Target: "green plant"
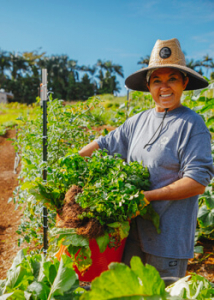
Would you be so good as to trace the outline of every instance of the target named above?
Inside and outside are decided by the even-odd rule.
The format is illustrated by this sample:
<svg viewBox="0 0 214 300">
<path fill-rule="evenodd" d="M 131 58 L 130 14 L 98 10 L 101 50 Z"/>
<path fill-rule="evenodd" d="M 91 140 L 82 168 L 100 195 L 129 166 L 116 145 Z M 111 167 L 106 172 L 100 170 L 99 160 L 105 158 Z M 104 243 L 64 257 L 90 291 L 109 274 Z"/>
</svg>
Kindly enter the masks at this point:
<svg viewBox="0 0 214 300">
<path fill-rule="evenodd" d="M 137 162 L 132 162 L 128 165 L 121 159 L 119 155 L 109 156 L 105 151 L 100 150 L 93 152 L 92 156 L 85 159 L 76 152 L 70 150 L 69 154 L 59 160 L 59 165 L 61 169 L 57 172 L 53 170 L 46 185 L 40 181 L 24 183 L 23 188 L 28 190 L 38 201 L 49 207 L 53 210 L 60 210 L 64 203 L 65 194 L 72 185 L 76 185 L 82 187 L 82 192 L 76 195 L 75 200 L 83 209 L 88 209 L 78 216 L 80 220 L 85 219 L 96 219 L 103 227 L 105 233 L 97 238 L 101 253 L 105 250 L 107 246 L 112 244 L 116 245 L 120 244 L 120 241 L 127 237 L 129 232 L 129 220 L 133 217 L 140 215 L 152 220 L 158 232 L 159 230 L 159 218 L 151 206 L 144 198 L 142 190 L 147 190 L 149 186 L 149 174 L 147 169 Z M 88 238 L 77 238 L 77 231 L 64 228 L 59 230 L 52 230 L 51 235 L 57 238 L 58 247 L 62 244 L 68 247 L 69 252 L 73 254 L 73 259 L 77 261 L 74 256 L 78 250 L 77 246 L 83 247 L 84 255 L 88 258 L 87 266 L 89 265 L 90 253 Z M 85 245 L 75 243 L 80 240 Z M 83 267 L 85 269 L 85 261 Z M 79 270 L 81 265 L 78 265 Z"/>
<path fill-rule="evenodd" d="M 155 300 L 166 299 L 165 285 L 158 272 L 153 266 L 148 265 L 144 266 L 141 261 L 139 257 L 132 257 L 131 262 L 131 268 L 121 263 L 111 263 L 109 266 L 109 270 L 104 272 L 97 278 L 92 282 L 91 287 L 91 291 L 85 293 L 81 296 L 81 300 L 93 300 L 97 299 L 102 300 L 115 299 L 120 299 L 151 300 Z"/>
<path fill-rule="evenodd" d="M 100 100 L 96 97 L 88 100 L 88 101 L 75 104 L 72 106 L 63 106 L 62 101 L 50 99 L 48 103 L 48 162 L 42 162 L 42 111 L 39 105 L 40 99 L 37 99 L 38 104 L 34 106 L 34 113 L 36 117 L 34 119 L 30 119 L 24 116 L 20 119 L 21 124 L 18 128 L 18 140 L 14 140 L 15 151 L 19 151 L 20 144 L 22 146 L 20 155 L 21 157 L 22 168 L 19 177 L 20 187 L 15 190 L 13 197 L 10 201 L 14 201 L 17 209 L 19 205 L 25 204 L 24 217 L 18 231 L 23 236 L 19 239 L 19 243 L 26 241 L 42 242 L 41 228 L 42 224 L 41 219 L 41 208 L 42 204 L 35 201 L 23 186 L 28 182 L 32 183 L 37 179 L 41 181 L 43 169 L 47 167 L 48 177 L 48 181 L 51 177 L 53 172 L 59 171 L 58 159 L 66 154 L 69 148 L 75 148 L 79 149 L 96 137 L 94 132 L 91 127 L 97 123 L 91 112 L 95 107 L 99 107 Z M 48 217 L 49 228 L 53 227 L 55 223 L 55 217 L 56 215 L 54 211 L 49 210 L 49 219 Z"/>
<path fill-rule="evenodd" d="M 83 290 L 78 288 L 79 284 L 78 277 L 73 269 L 73 264 L 71 259 L 67 256 L 63 256 L 60 262 L 56 259 L 45 261 L 43 255 L 38 254 L 30 256 L 31 255 L 26 255 L 26 250 L 20 250 L 17 254 L 10 269 L 8 270 L 6 279 L 0 281 L 0 299 L 18 300 L 33 299 L 31 300 L 75 299 L 77 300 L 83 292 Z"/>
</svg>

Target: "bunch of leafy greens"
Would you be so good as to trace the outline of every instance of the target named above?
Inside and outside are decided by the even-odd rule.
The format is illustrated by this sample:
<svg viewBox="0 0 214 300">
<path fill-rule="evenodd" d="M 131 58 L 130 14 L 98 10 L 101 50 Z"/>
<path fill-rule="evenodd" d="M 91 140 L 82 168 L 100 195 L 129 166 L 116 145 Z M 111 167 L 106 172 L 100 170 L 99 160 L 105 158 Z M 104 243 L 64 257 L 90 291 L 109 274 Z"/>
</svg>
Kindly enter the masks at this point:
<svg viewBox="0 0 214 300">
<path fill-rule="evenodd" d="M 128 236 L 130 226 L 128 220 L 138 215 L 151 220 L 159 233 L 159 217 L 145 198 L 141 191 L 149 188 L 149 174 L 147 169 L 137 162 L 133 162 L 126 164 L 120 155 L 110 156 L 105 151 L 99 150 L 93 153 L 91 157 L 83 158 L 78 153 L 73 151 L 65 157 L 59 160 L 60 168 L 60 172 L 56 173 L 53 181 L 54 185 L 49 181 L 46 185 L 40 183 L 29 191 L 39 200 L 43 200 L 43 204 L 49 201 L 49 204 L 58 209 L 64 204 L 58 200 L 63 198 L 66 191 L 74 184 L 82 187 L 82 192 L 77 195 L 75 201 L 83 208 L 87 208 L 90 210 L 82 213 L 79 218 L 89 218 L 97 219 L 104 229 L 104 234 L 96 238 L 101 253 L 105 251 L 107 245 L 111 247 L 118 247 L 123 239 Z M 55 243 L 59 246 L 64 245 L 67 249 L 78 267 L 79 271 L 85 271 L 91 264 L 91 253 L 88 238 L 79 236 L 74 228 L 66 228 L 60 229 L 54 228 L 51 232 L 52 237 L 51 242 Z M 76 254 L 79 249 L 81 250 Z"/>
<path fill-rule="evenodd" d="M 148 203 L 145 199 L 142 190 L 148 190 L 149 186 L 149 174 L 148 169 L 138 162 L 133 162 L 126 164 L 119 154 L 114 156 L 108 155 L 106 151 L 98 150 L 93 153 L 91 157 L 84 158 L 79 155 L 77 151 L 71 150 L 69 154 L 59 160 L 60 170 L 52 173 L 52 176 L 46 184 L 38 181 L 28 191 L 45 204 L 50 206 L 54 209 L 61 209 L 66 192 L 73 184 L 82 187 L 82 192 L 77 195 L 75 200 L 83 209 L 90 208 L 89 212 L 84 212 L 80 217 L 95 218 L 103 225 L 115 222 L 121 222 L 126 221 L 139 214 L 142 215 L 149 214 L 154 221 L 156 228 L 158 228 L 158 217 L 152 209 L 150 205 L 146 207 Z"/>
</svg>

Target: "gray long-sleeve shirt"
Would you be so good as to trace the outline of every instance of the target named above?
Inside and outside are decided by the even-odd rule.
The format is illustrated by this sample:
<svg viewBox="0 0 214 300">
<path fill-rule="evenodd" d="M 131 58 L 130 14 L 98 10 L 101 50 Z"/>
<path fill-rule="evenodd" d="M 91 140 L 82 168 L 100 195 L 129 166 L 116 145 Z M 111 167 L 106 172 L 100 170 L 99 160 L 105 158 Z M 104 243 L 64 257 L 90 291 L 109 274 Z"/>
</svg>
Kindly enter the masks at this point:
<svg viewBox="0 0 214 300">
<path fill-rule="evenodd" d="M 166 186 L 183 177 L 189 177 L 207 187 L 214 173 L 213 161 L 211 154 L 211 147 L 210 134 L 201 117 L 188 108 L 182 106 L 168 112 L 164 121 L 164 125 L 159 137 L 151 146 L 144 147 L 153 135 L 163 119 L 163 113 L 159 113 L 154 109 L 148 110 L 140 113 L 128 119 L 124 124 L 108 134 L 107 136 L 100 136 L 96 141 L 101 149 L 107 149 L 109 154 L 120 153 L 127 162 L 134 161 L 143 162 L 143 165 L 148 167 L 150 174 L 151 190 Z M 158 201 L 152 201 L 153 207 L 160 216 L 160 225 L 161 233 L 157 234 L 156 229 L 150 221 L 145 220 L 141 217 L 137 217 L 138 228 L 140 235 L 142 250 L 148 253 L 159 256 L 173 258 L 181 258 L 185 259 L 193 257 L 194 237 L 196 227 L 198 206 L 198 196 L 194 196 L 186 199 L 173 201 L 166 200 Z M 157 137 L 157 133 L 153 140 Z"/>
</svg>

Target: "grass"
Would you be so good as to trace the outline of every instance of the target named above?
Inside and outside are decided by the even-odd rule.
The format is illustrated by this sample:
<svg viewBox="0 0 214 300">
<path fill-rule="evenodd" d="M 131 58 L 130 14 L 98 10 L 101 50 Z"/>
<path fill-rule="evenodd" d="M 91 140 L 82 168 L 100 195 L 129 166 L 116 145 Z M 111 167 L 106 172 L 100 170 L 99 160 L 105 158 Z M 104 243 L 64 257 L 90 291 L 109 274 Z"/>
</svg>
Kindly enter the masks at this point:
<svg viewBox="0 0 214 300">
<path fill-rule="evenodd" d="M 11 103 L 9 104 L 0 104 L 0 136 L 1 136 L 5 134 L 7 129 L 10 128 L 14 127 L 15 125 L 20 124 L 22 119 L 33 119 L 35 118 L 34 109 L 35 105 L 31 106 L 28 106 L 24 104 L 16 103 Z"/>
</svg>

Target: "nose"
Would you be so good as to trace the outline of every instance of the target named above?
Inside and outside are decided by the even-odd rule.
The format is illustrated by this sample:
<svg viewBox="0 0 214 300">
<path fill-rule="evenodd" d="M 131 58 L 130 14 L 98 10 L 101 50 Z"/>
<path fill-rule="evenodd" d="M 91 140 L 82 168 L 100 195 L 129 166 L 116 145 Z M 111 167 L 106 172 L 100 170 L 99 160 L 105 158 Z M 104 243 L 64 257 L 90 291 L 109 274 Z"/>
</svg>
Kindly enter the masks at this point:
<svg viewBox="0 0 214 300">
<path fill-rule="evenodd" d="M 165 90 L 169 89 L 169 86 L 167 81 L 162 81 L 161 84 L 160 89 L 164 91 Z"/>
</svg>

